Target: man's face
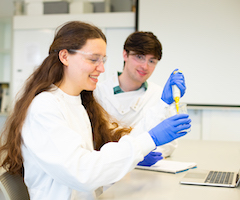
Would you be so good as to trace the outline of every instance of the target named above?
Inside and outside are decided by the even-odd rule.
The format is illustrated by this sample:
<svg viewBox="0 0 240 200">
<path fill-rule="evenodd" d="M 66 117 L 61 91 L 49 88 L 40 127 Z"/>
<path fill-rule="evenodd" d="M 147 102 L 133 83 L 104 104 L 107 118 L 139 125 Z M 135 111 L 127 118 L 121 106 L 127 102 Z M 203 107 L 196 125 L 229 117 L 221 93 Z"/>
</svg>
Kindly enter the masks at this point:
<svg viewBox="0 0 240 200">
<path fill-rule="evenodd" d="M 124 73 L 128 74 L 128 77 L 134 82 L 139 83 L 137 84 L 143 83 L 150 77 L 153 72 L 158 61 L 156 57 L 153 55 L 152 54 L 142 55 L 135 54 L 135 52 L 131 51 L 130 51 L 128 55 L 124 49 L 123 53 L 123 57 L 125 62 L 124 70 L 123 68 Z"/>
</svg>

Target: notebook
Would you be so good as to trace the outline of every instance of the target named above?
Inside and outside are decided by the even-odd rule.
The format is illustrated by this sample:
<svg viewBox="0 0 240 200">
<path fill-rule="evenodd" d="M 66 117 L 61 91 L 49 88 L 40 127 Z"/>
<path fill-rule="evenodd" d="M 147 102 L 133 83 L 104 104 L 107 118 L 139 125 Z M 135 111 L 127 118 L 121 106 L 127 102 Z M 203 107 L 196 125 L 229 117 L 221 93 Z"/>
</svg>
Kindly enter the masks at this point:
<svg viewBox="0 0 240 200">
<path fill-rule="evenodd" d="M 151 166 L 136 166 L 136 169 L 140 169 L 154 171 L 164 172 L 171 173 L 177 173 L 188 170 L 189 169 L 196 167 L 198 165 L 194 162 L 184 162 L 168 160 L 163 159 L 163 160 L 158 161 L 158 162 Z"/>
<path fill-rule="evenodd" d="M 239 185 L 240 179 L 239 177 L 240 173 L 240 168 L 238 173 L 234 172 L 218 171 L 201 170 L 195 169 L 197 170 L 192 170 L 187 173 L 180 182 L 181 184 L 196 185 L 210 186 L 227 187 L 236 187 Z"/>
</svg>

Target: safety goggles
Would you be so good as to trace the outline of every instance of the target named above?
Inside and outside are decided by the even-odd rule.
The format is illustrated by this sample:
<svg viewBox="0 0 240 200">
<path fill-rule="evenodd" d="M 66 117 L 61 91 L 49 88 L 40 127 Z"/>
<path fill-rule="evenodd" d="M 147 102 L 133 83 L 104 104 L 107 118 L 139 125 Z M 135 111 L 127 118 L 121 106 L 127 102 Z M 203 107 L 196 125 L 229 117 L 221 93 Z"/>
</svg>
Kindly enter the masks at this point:
<svg viewBox="0 0 240 200">
<path fill-rule="evenodd" d="M 157 65 L 158 61 L 156 58 L 153 58 L 147 59 L 145 55 L 141 55 L 134 53 L 129 53 L 129 55 L 133 56 L 133 59 L 139 63 L 143 63 L 142 64 L 146 62 L 147 60 L 148 65 L 151 67 L 155 67 Z"/>
<path fill-rule="evenodd" d="M 79 53 L 82 55 L 83 55 L 84 59 L 85 59 L 91 63 L 92 64 L 96 66 L 97 66 L 102 62 L 104 65 L 107 59 L 107 56 L 103 56 L 98 54 L 94 54 L 90 52 L 86 52 L 78 50 L 72 49 L 70 49 L 67 51 Z"/>
</svg>

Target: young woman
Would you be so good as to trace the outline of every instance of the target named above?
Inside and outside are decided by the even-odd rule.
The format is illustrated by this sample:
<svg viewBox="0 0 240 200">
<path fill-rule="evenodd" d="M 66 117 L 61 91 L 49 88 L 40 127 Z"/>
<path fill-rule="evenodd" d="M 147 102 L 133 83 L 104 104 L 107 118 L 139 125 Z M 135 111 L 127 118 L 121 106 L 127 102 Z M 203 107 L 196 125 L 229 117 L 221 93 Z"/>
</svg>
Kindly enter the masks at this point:
<svg viewBox="0 0 240 200">
<path fill-rule="evenodd" d="M 95 195 L 94 191 L 99 187 L 116 182 L 137 165 L 150 152 L 158 145 L 166 143 L 186 134 L 177 132 L 190 127 L 190 120 L 187 115 L 179 115 L 164 121 L 149 131 L 135 137 L 128 135 L 129 132 L 134 133 L 138 129 L 121 128 L 115 123 L 109 125 L 109 116 L 94 99 L 92 92 L 96 87 L 99 75 L 104 72 L 104 63 L 106 59 L 106 39 L 101 30 L 94 26 L 77 21 L 67 23 L 59 29 L 49 50 L 49 54 L 42 64 L 28 79 L 21 95 L 16 102 L 14 109 L 7 121 L 1 140 L 0 154 L 2 158 L 0 165 L 12 173 L 21 174 L 24 166 L 24 180 L 27 185 L 31 200 L 51 200 L 56 199 L 61 200 L 94 199 Z"/>
</svg>

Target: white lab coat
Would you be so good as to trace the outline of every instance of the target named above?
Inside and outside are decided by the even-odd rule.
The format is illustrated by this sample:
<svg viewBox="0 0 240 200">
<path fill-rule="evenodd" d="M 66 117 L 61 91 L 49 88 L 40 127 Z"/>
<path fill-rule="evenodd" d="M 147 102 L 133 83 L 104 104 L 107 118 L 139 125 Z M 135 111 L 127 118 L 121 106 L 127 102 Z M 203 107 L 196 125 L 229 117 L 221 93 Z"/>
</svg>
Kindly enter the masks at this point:
<svg viewBox="0 0 240 200">
<path fill-rule="evenodd" d="M 22 135 L 23 141 L 22 150 L 25 173 L 24 179 L 29 191 L 31 200 L 77 200 L 82 199 L 87 200 L 91 200 L 95 198 L 94 190 L 102 186 L 110 184 L 119 180 L 136 166 L 139 161 L 143 160 L 144 156 L 154 149 L 155 145 L 150 135 L 142 130 L 138 137 L 127 136 L 123 136 L 118 143 L 111 142 L 104 145 L 99 152 L 93 149 L 91 125 L 86 111 L 81 103 L 80 96 L 71 96 L 58 89 L 54 91 L 41 93 L 35 97 L 30 106 L 22 130 Z M 141 131 L 137 128 L 131 132 L 137 131 Z"/>
<path fill-rule="evenodd" d="M 167 113 L 169 105 L 161 100 L 162 91 L 162 87 L 152 82 L 148 82 L 148 89 L 145 91 L 143 88 L 139 90 L 144 90 L 144 92 L 140 91 L 136 93 L 130 92 L 126 92 L 114 95 L 113 87 L 119 86 L 118 74 L 116 72 L 111 78 L 104 81 L 100 83 L 98 83 L 97 87 L 94 91 L 94 96 L 106 111 L 112 116 L 123 126 L 129 126 L 134 127 L 138 124 L 146 131 L 148 131 L 162 121 L 167 118 Z M 178 142 L 175 140 L 167 144 L 158 147 L 158 151 L 162 153 L 164 157 L 171 155 L 173 151 L 177 148 Z M 138 123 L 145 117 L 146 122 L 145 125 Z M 123 102 L 125 97 L 129 103 Z M 132 101 L 129 99 L 133 99 Z"/>
</svg>

